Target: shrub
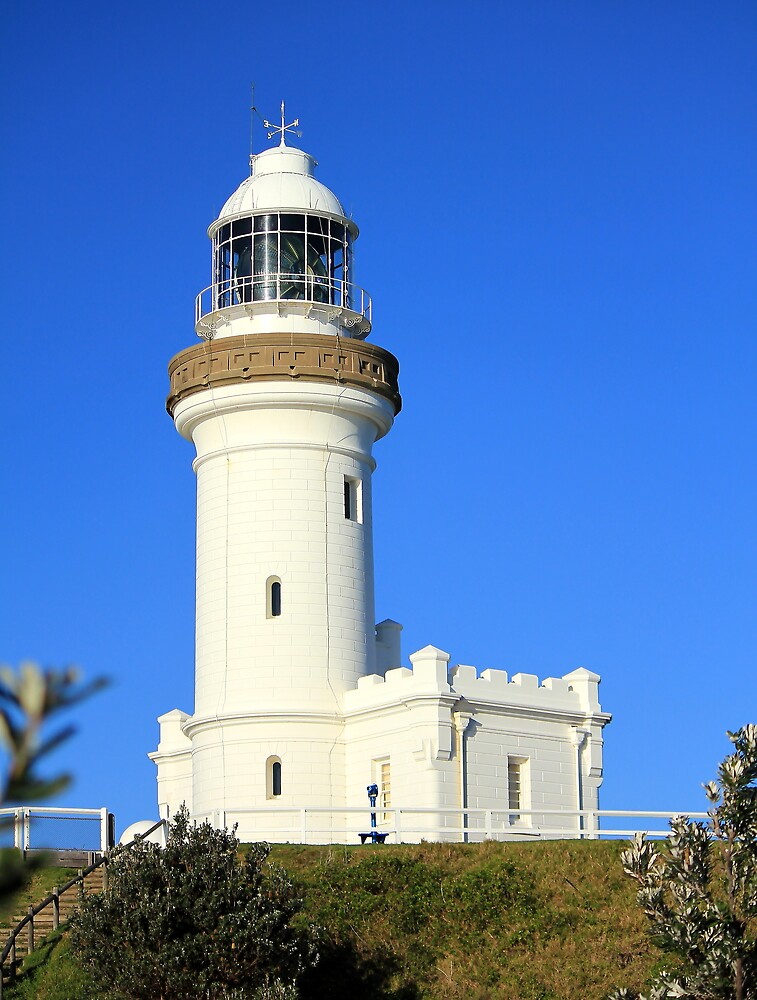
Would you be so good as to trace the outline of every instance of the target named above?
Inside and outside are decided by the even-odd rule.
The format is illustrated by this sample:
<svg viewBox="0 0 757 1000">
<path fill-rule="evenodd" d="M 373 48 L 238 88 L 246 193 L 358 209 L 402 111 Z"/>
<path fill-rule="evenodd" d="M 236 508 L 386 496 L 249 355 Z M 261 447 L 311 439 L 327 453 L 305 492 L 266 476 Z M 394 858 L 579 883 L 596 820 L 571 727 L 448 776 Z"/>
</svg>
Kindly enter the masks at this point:
<svg viewBox="0 0 757 1000">
<path fill-rule="evenodd" d="M 755 1000 L 757 996 L 757 943 L 755 939 L 757 905 L 757 726 L 750 725 L 728 735 L 736 749 L 719 766 L 718 781 L 703 786 L 712 806 L 708 825 L 677 816 L 671 823 L 671 833 L 662 849 L 638 833 L 633 844 L 622 856 L 625 872 L 638 882 L 638 902 L 651 923 L 652 938 L 663 949 L 681 957 L 684 971 L 672 974 L 664 971 L 652 982 L 649 1000 Z M 635 1000 L 638 995 L 626 989 L 614 992 L 610 1000 Z"/>
<path fill-rule="evenodd" d="M 305 932 L 296 932 L 290 924 L 303 902 L 281 868 L 267 865 L 268 844 L 252 844 L 241 859 L 235 834 L 191 823 L 185 807 L 172 820 L 165 848 L 143 841 L 118 854 L 109 867 L 109 892 L 85 899 L 72 920 L 72 946 L 81 963 L 106 987 L 131 1000 L 231 1000 L 240 996 L 271 1000 L 294 1000 L 297 975 L 315 959 Z"/>
</svg>

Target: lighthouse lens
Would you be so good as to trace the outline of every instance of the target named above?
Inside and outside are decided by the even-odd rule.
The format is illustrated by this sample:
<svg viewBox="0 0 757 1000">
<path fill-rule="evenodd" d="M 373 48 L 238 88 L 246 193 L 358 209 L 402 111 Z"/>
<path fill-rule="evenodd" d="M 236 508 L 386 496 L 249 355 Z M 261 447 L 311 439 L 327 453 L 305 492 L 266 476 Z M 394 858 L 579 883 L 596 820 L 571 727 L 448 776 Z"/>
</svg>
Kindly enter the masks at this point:
<svg viewBox="0 0 757 1000">
<path fill-rule="evenodd" d="M 255 235 L 253 260 L 254 264 L 253 298 L 257 300 L 272 300 L 277 298 L 276 276 L 278 269 L 277 265 L 278 257 L 278 233 L 266 233 L 262 235 Z"/>
</svg>

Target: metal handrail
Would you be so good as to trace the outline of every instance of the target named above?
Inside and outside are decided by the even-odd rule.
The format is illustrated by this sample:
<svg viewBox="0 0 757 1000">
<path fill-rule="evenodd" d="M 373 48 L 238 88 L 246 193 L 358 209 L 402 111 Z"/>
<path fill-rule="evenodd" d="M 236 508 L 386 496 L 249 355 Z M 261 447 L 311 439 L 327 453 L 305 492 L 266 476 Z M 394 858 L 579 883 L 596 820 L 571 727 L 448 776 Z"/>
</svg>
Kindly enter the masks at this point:
<svg viewBox="0 0 757 1000">
<path fill-rule="evenodd" d="M 20 812 L 27 812 L 32 815 L 51 817 L 72 818 L 72 819 L 89 817 L 94 818 L 99 816 L 102 810 L 98 808 L 95 809 L 89 808 L 49 807 L 39 806 L 34 807 L 4 807 L 0 808 L 0 816 L 13 816 Z"/>
<path fill-rule="evenodd" d="M 360 315 L 371 323 L 372 309 L 372 299 L 365 289 L 343 279 L 304 273 L 288 272 L 275 272 L 227 279 L 207 287 L 198 294 L 195 301 L 195 322 L 199 323 L 207 315 L 232 306 L 266 302 L 310 302 L 321 305 L 347 309 Z M 288 287 L 293 285 L 303 291 L 301 297 L 287 294 Z"/>
<path fill-rule="evenodd" d="M 11 979 L 15 974 L 15 957 L 16 939 L 25 926 L 29 923 L 29 943 L 28 954 L 34 950 L 34 918 L 51 904 L 54 906 L 53 930 L 58 928 L 60 897 L 77 884 L 82 884 L 88 875 L 99 867 L 106 865 L 111 859 L 111 852 L 106 852 L 102 857 L 85 868 L 78 871 L 77 875 L 51 893 L 35 906 L 30 906 L 27 914 L 23 917 L 12 931 L 0 956 L 0 998 L 2 998 L 3 988 L 2 970 L 8 957 L 12 952 L 11 969 Z M 168 822 L 162 818 L 144 833 L 136 835 L 129 844 L 115 847 L 114 851 L 131 849 L 134 844 L 145 839 L 156 830 Z M 107 878 L 103 884 L 107 889 Z"/>
</svg>

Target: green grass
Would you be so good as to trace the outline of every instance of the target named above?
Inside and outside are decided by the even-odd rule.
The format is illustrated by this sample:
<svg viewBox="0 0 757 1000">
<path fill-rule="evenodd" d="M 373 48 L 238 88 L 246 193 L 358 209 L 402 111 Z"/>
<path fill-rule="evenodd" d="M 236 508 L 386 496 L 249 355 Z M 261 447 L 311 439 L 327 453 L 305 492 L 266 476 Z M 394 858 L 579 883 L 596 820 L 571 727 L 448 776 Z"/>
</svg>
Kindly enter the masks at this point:
<svg viewBox="0 0 757 1000">
<path fill-rule="evenodd" d="M 18 1000 L 107 1000 L 107 995 L 85 971 L 79 967 L 71 953 L 65 933 L 62 929 L 49 935 L 41 946 L 25 960 L 21 974 L 14 985 L 4 990 L 4 996 Z"/>
<path fill-rule="evenodd" d="M 4 903 L 0 912 L 0 929 L 14 926 L 20 916 L 26 913 L 30 905 L 35 905 L 51 893 L 54 887 L 63 885 L 77 874 L 76 870 L 68 868 L 56 867 L 40 867 L 33 872 L 27 884 L 10 895 Z M 10 853 L 18 853 L 10 849 L 5 849 Z"/>
<path fill-rule="evenodd" d="M 305 886 L 306 918 L 325 929 L 321 963 L 308 978 L 306 996 L 331 998 L 374 997 L 384 1000 L 489 1000 L 582 1000 L 602 997 L 617 985 L 641 988 L 659 964 L 660 954 L 648 941 L 644 919 L 636 905 L 633 883 L 623 874 L 619 856 L 623 845 L 616 842 L 552 842 L 466 845 L 426 844 L 400 847 L 330 848 L 276 847 L 271 855 Z"/>
<path fill-rule="evenodd" d="M 635 903 L 633 883 L 622 873 L 619 855 L 623 845 L 616 842 L 551 842 L 511 844 L 370 846 L 356 848 L 275 846 L 271 855 L 302 886 L 306 903 L 301 922 L 318 927 L 320 962 L 302 983 L 302 1000 L 600 1000 L 616 985 L 641 989 L 660 964 L 660 954 L 648 941 L 644 919 Z M 60 935 L 33 955 L 18 984 L 5 995 L 13 1000 L 104 1000 L 105 994 L 77 966 Z"/>
</svg>

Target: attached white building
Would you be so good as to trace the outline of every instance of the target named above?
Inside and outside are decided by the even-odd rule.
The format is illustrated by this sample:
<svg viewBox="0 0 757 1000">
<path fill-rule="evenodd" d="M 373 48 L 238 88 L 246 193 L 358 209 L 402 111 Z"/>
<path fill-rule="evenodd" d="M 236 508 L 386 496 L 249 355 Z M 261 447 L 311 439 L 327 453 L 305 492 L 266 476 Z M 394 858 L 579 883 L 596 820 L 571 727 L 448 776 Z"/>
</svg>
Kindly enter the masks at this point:
<svg viewBox="0 0 757 1000">
<path fill-rule="evenodd" d="M 374 626 L 371 477 L 374 443 L 388 433 L 401 406 L 396 358 L 364 340 L 371 331 L 371 298 L 352 281 L 352 245 L 359 232 L 333 193 L 313 177 L 316 162 L 308 154 L 284 144 L 287 127 L 282 116 L 281 143 L 251 158 L 252 173 L 229 199 L 208 231 L 213 244 L 213 283 L 196 298 L 196 331 L 203 340 L 171 359 L 168 408 L 179 432 L 196 446 L 197 556 L 195 714 L 174 710 L 159 718 L 158 797 L 161 816 L 186 803 L 194 815 L 222 825 L 239 824 L 240 839 L 303 840 L 341 839 L 352 842 L 369 826 L 366 785 L 378 784 L 377 827 L 404 839 L 461 839 L 464 823 L 475 837 L 506 832 L 533 836 L 547 828 L 577 829 L 578 819 L 552 816 L 548 810 L 595 809 L 602 776 L 602 727 L 611 719 L 598 704 L 598 676 L 582 668 L 555 680 L 451 665 L 448 654 L 430 645 L 409 656 L 410 667 L 401 665 L 400 625 L 389 620 Z"/>
</svg>

